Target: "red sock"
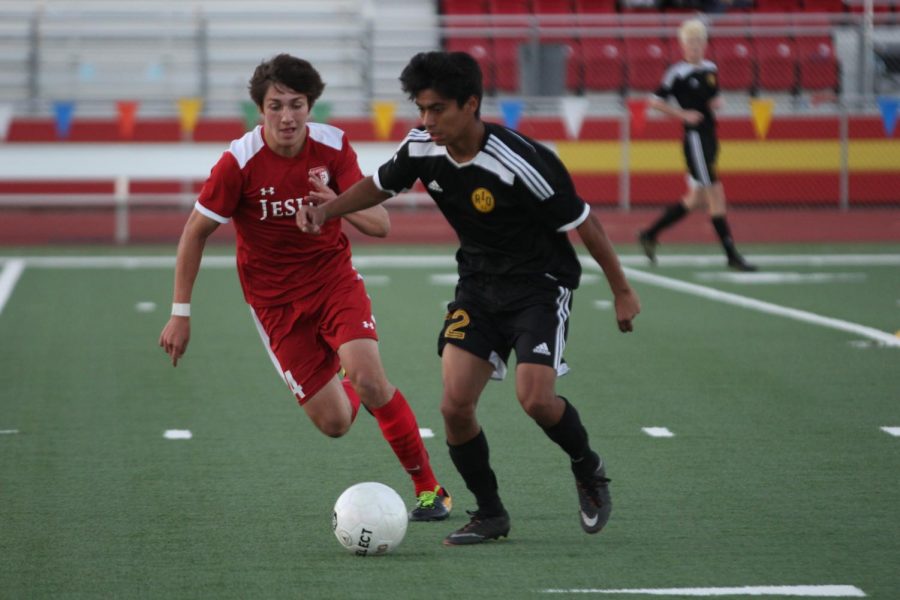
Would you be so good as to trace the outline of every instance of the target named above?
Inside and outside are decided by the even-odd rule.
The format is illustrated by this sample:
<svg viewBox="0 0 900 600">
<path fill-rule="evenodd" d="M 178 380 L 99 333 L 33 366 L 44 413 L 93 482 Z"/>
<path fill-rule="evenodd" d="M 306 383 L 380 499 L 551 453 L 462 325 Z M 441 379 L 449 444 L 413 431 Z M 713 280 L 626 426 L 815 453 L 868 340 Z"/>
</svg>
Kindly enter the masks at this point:
<svg viewBox="0 0 900 600">
<path fill-rule="evenodd" d="M 385 438 L 389 443 L 404 468 L 412 478 L 417 496 L 424 491 L 434 491 L 438 485 L 430 465 L 429 457 L 421 437 L 415 417 L 404 396 L 397 390 L 389 402 L 380 408 L 372 410 Z"/>
<path fill-rule="evenodd" d="M 351 423 L 354 422 L 360 407 L 361 402 L 360 398 L 353 387 L 349 379 L 345 377 L 342 381 L 343 386 L 351 404 Z"/>
</svg>

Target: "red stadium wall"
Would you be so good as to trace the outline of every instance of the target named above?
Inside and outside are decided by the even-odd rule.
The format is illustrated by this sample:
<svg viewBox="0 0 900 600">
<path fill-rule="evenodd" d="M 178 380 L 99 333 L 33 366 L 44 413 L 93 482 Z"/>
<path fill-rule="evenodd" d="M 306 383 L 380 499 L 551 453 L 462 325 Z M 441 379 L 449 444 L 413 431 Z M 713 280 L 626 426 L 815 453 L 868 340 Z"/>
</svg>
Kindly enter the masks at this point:
<svg viewBox="0 0 900 600">
<path fill-rule="evenodd" d="M 750 161 L 737 167 L 725 168 L 720 164 L 720 174 L 732 205 L 798 206 L 818 205 L 835 206 L 840 198 L 840 177 L 838 168 L 822 169 L 811 165 L 783 168 L 802 157 L 806 150 L 821 144 L 838 144 L 839 125 L 836 117 L 783 117 L 775 116 L 765 140 L 757 140 L 750 118 L 721 118 L 720 133 L 724 154 L 732 143 L 755 146 L 765 156 L 780 142 L 797 142 L 797 151 L 786 151 L 778 170 L 767 170 Z M 201 119 L 192 135 L 186 140 L 181 135 L 178 119 L 147 119 L 136 122 L 132 138 L 123 141 L 115 119 L 74 119 L 67 140 L 58 140 L 53 119 L 19 119 L 11 123 L 6 143 L 122 143 L 167 143 L 186 141 L 225 143 L 243 134 L 244 122 L 234 119 Z M 657 205 L 680 197 L 684 190 L 684 169 L 678 143 L 681 135 L 680 125 L 670 120 L 653 120 L 641 131 L 632 136 L 632 153 L 658 153 L 661 165 L 658 169 L 633 170 L 629 182 L 631 206 Z M 869 168 L 865 163 L 849 165 L 849 196 L 852 203 L 892 205 L 900 202 L 900 142 L 891 141 L 884 148 L 895 159 Z M 568 139 L 562 119 L 553 117 L 523 117 L 518 130 L 537 139 L 554 142 L 606 142 L 617 144 L 620 136 L 618 119 L 586 119 L 577 140 Z M 602 164 L 570 169 L 581 194 L 592 204 L 614 206 L 619 204 L 619 159 Z M 0 193 L 53 193 L 58 192 L 107 193 L 111 183 L 103 182 L 70 184 L 9 181 L 0 183 Z M 886 140 L 882 120 L 877 117 L 850 117 L 849 136 L 852 144 Z M 331 123 L 345 130 L 352 141 L 378 141 L 371 119 L 334 119 Z M 140 193 L 160 193 L 183 190 L 179 182 L 137 184 L 132 191 Z M 399 120 L 393 126 L 390 140 L 400 141 L 415 121 Z"/>
</svg>

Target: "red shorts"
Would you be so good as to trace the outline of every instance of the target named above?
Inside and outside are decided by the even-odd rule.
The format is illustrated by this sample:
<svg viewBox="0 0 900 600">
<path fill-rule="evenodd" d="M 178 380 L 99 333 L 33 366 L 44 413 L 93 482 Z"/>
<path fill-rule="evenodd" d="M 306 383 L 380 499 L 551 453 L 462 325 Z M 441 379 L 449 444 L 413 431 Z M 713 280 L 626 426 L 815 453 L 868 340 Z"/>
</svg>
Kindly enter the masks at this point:
<svg viewBox="0 0 900 600">
<path fill-rule="evenodd" d="M 317 393 L 341 369 L 337 350 L 342 344 L 355 339 L 378 339 L 370 301 L 363 282 L 356 271 L 327 286 L 314 295 L 282 305 L 259 307 L 251 307 L 260 335 L 276 368 L 297 398 L 300 405 Z"/>
</svg>

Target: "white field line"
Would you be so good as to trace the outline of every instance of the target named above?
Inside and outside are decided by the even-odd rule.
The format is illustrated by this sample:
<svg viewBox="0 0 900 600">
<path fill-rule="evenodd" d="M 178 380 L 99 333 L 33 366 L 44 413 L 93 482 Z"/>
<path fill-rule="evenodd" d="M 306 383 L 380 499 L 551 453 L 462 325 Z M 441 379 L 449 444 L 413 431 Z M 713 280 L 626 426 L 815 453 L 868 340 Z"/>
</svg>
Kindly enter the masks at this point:
<svg viewBox="0 0 900 600">
<path fill-rule="evenodd" d="M 642 430 L 644 433 L 651 437 L 664 438 L 674 437 L 675 434 L 665 427 L 654 426 L 652 427 L 643 427 Z"/>
<path fill-rule="evenodd" d="M 860 589 L 851 585 L 794 585 L 792 586 L 755 586 L 733 587 L 681 588 L 604 589 L 551 589 L 539 590 L 543 593 L 578 594 L 623 594 L 669 596 L 694 596 L 699 597 L 722 596 L 784 596 L 826 598 L 851 597 L 863 597 L 867 595 Z"/>
<path fill-rule="evenodd" d="M 32 257 L 0 256 L 0 263 L 22 260 L 30 267 L 53 268 L 174 268 L 175 256 L 167 256 L 36 256 Z M 752 255 L 753 263 L 765 266 L 900 266 L 900 254 L 836 254 L 814 255 L 795 254 L 791 255 Z M 452 252 L 440 255 L 354 255 L 354 263 L 358 268 L 379 267 L 418 268 L 454 268 L 456 264 Z M 724 259 L 720 254 L 710 255 L 677 255 L 660 257 L 660 266 L 699 267 L 715 266 L 724 268 Z M 203 266 L 217 268 L 235 267 L 235 259 L 233 255 L 219 256 L 208 255 L 203 258 Z M 619 255 L 620 262 L 627 266 L 647 266 L 648 260 L 642 255 Z M 596 264 L 588 257 L 582 257 L 584 264 Z"/>
<path fill-rule="evenodd" d="M 896 437 L 900 437 L 900 427 L 894 427 L 884 426 L 886 427 L 881 427 L 880 429 L 892 436 Z"/>
<path fill-rule="evenodd" d="M 632 279 L 710 299 L 864 336 L 891 347 L 900 347 L 900 340 L 897 336 L 868 327 L 799 310 L 785 307 L 633 269 L 626 269 Z M 0 256 L 0 264 L 4 265 L 3 278 L 17 280 L 23 266 L 45 268 L 173 268 L 175 256 L 163 257 L 158 256 L 4 257 Z M 900 265 L 900 254 L 849 254 L 841 255 L 754 255 L 753 260 L 762 265 L 800 265 L 804 266 L 843 265 L 889 266 Z M 454 266 L 453 256 L 448 255 L 380 255 L 358 256 L 354 258 L 355 265 L 360 268 L 373 267 L 428 268 Z M 698 266 L 722 264 L 722 257 L 718 255 L 683 255 L 667 257 L 661 263 Z M 235 256 L 208 256 L 203 259 L 203 267 L 234 268 Z M 623 264 L 646 264 L 646 257 L 633 255 L 619 257 Z M 589 257 L 581 257 L 586 266 L 598 268 Z M 5 304 L 0 285 L 0 308 Z M 8 284 L 7 298 L 13 285 Z"/>
<path fill-rule="evenodd" d="M 1 314 L 26 266 L 25 259 L 11 259 L 2 263 L 2 270 L 0 270 L 0 314 Z"/>
<path fill-rule="evenodd" d="M 812 324 L 851 333 L 872 339 L 885 346 L 900 348 L 900 338 L 892 334 L 869 327 L 838 319 L 823 316 L 806 311 L 790 308 L 703 286 L 653 274 L 644 271 L 624 268 L 630 279 L 644 283 L 705 298 L 716 301 Z"/>
</svg>

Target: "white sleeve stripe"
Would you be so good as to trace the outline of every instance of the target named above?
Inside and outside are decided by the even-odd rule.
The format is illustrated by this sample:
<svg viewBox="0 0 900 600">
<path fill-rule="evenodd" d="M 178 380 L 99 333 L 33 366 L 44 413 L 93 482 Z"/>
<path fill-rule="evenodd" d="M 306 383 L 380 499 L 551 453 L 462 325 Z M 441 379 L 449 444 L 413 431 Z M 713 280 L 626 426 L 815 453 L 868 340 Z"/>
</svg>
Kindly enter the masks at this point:
<svg viewBox="0 0 900 600">
<path fill-rule="evenodd" d="M 224 217 L 216 213 L 202 205 L 198 200 L 193 207 L 201 214 L 221 224 L 225 224 L 229 222 L 231 218 Z"/>
<path fill-rule="evenodd" d="M 558 232 L 566 232 L 576 228 L 582 224 L 586 220 L 590 213 L 590 207 L 586 202 L 584 208 L 579 217 L 573 221 L 569 223 L 564 225 L 556 230 Z"/>
<path fill-rule="evenodd" d="M 552 188 L 535 168 L 531 165 L 523 158 L 493 136 L 490 136 L 486 146 L 491 148 L 498 154 L 507 158 L 509 163 L 510 168 L 520 174 L 523 179 L 527 178 L 531 183 L 530 187 L 535 195 L 543 200 L 553 195 Z"/>
<path fill-rule="evenodd" d="M 502 163 L 521 177 L 523 181 L 535 196 L 541 200 L 545 200 L 553 195 L 553 189 L 536 169 L 506 146 L 498 142 L 492 135 L 486 145 L 486 149 Z"/>
</svg>

